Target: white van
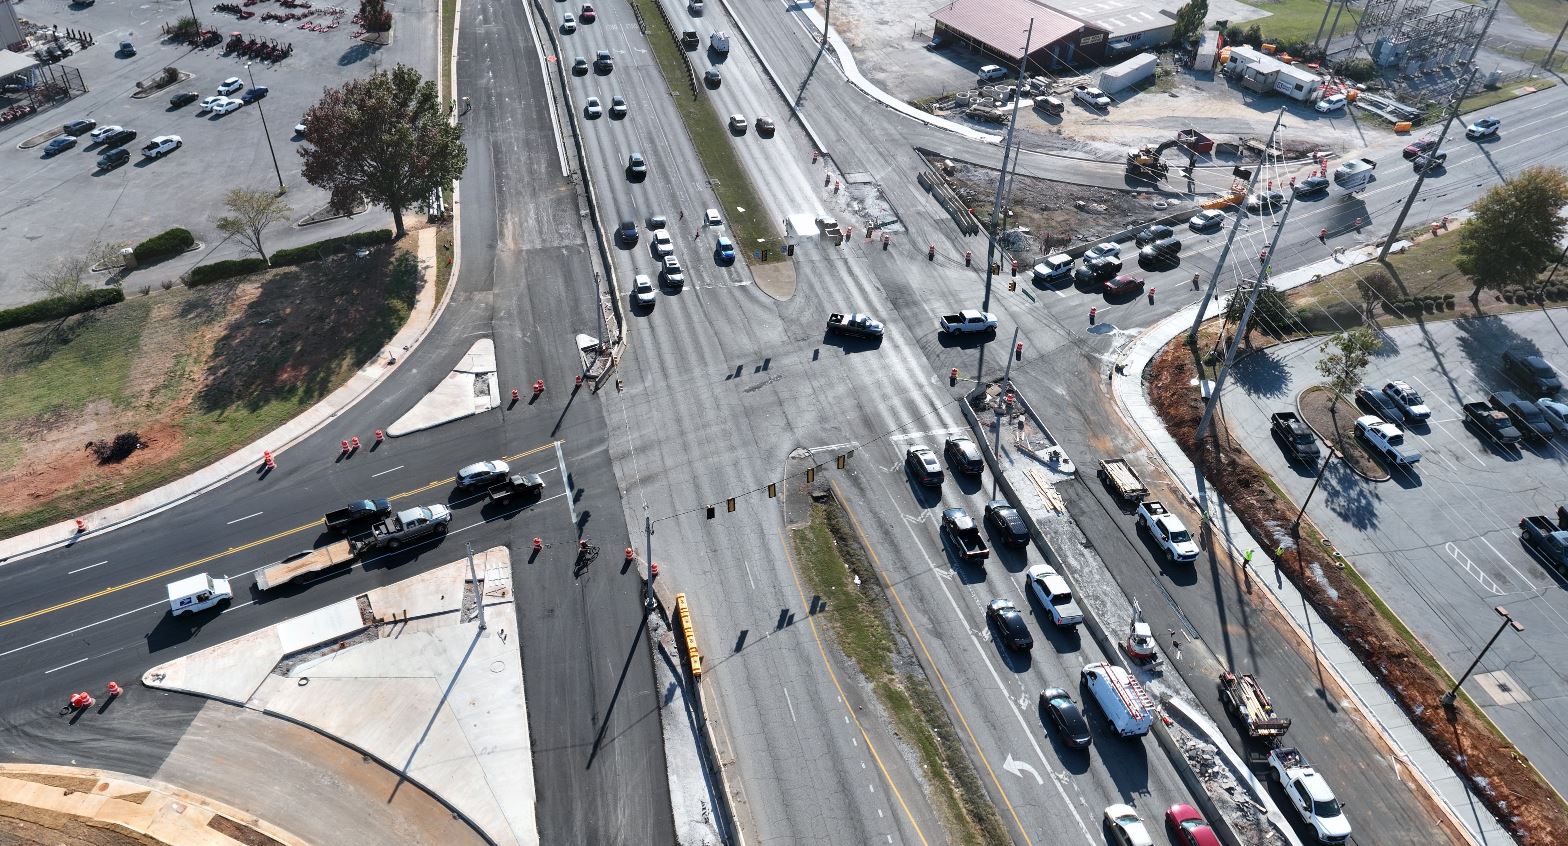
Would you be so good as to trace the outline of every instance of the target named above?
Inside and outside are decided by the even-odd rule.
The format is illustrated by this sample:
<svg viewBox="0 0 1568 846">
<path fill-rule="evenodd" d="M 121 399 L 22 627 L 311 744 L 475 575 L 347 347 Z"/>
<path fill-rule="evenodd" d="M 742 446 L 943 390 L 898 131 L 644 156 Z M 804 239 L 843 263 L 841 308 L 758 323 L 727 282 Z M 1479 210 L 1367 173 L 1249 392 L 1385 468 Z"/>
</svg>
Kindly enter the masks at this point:
<svg viewBox="0 0 1568 846">
<path fill-rule="evenodd" d="M 1059 280 L 1067 278 L 1071 273 L 1074 265 L 1074 259 L 1064 253 L 1045 257 L 1033 269 L 1033 275 L 1034 281 L 1047 284 Z"/>
<path fill-rule="evenodd" d="M 215 579 L 204 573 L 191 576 L 169 584 L 167 588 L 171 613 L 176 616 L 186 613 L 194 613 L 232 599 L 229 579 Z"/>
<path fill-rule="evenodd" d="M 1149 731 L 1155 718 L 1155 708 L 1152 700 L 1139 682 L 1122 667 L 1106 662 L 1095 662 L 1082 667 L 1082 677 L 1104 713 L 1123 737 L 1143 736 Z"/>
<path fill-rule="evenodd" d="M 980 80 L 989 82 L 1001 79 L 1009 76 L 1008 70 L 998 65 L 991 64 L 983 66 L 977 70 L 977 75 Z"/>
</svg>

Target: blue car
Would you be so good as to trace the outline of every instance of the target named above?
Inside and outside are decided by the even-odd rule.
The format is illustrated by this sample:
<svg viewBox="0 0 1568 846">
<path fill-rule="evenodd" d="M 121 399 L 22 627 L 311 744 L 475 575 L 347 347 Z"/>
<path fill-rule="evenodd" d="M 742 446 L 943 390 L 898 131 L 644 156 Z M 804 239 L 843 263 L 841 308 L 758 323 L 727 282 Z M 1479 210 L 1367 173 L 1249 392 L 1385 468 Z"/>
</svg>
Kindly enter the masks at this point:
<svg viewBox="0 0 1568 846">
<path fill-rule="evenodd" d="M 736 251 L 734 243 L 727 237 L 721 236 L 717 238 L 715 250 L 716 257 L 721 261 L 726 262 L 731 262 L 735 260 L 736 256 Z"/>
</svg>

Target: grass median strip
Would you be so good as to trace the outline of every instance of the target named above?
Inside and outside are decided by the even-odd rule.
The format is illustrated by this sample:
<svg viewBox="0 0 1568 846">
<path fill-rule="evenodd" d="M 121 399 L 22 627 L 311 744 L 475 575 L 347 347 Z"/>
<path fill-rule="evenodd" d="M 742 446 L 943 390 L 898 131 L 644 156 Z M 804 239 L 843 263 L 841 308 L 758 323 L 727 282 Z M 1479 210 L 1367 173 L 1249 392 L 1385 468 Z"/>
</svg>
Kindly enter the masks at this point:
<svg viewBox="0 0 1568 846">
<path fill-rule="evenodd" d="M 631 0 L 650 30 L 648 39 L 663 77 L 714 191 L 718 197 L 738 248 L 752 264 L 782 261 L 779 231 L 768 213 L 735 150 L 726 124 L 702 89 L 691 91 L 690 65 L 667 25 L 656 0 Z M 770 250 L 765 262 L 752 253 L 763 249 Z"/>
<path fill-rule="evenodd" d="M 919 666 L 895 624 L 882 583 L 836 503 L 813 504 L 810 522 L 792 530 L 792 540 L 810 590 L 825 601 L 824 617 L 838 647 L 869 681 L 887 713 L 897 734 L 918 756 L 932 801 L 954 842 L 969 844 L 1004 844 L 1012 842 L 938 697 L 923 675 L 903 668 Z"/>
</svg>

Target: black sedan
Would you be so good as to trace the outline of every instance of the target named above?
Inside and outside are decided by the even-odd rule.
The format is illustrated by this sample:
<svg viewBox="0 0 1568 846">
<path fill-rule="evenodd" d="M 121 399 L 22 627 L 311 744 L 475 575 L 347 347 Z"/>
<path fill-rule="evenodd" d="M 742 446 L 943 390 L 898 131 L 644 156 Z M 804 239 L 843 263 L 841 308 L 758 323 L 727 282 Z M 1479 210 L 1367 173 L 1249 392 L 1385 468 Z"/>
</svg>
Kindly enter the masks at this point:
<svg viewBox="0 0 1568 846">
<path fill-rule="evenodd" d="M 1030 540 L 1028 528 L 1016 509 L 1003 500 L 992 500 L 985 505 L 985 518 L 1006 544 L 1012 546 L 1026 546 Z"/>
<path fill-rule="evenodd" d="M 1003 643 L 1010 649 L 1021 651 L 1028 651 L 1032 649 L 1033 639 L 1022 614 L 1010 600 L 998 598 L 991 601 L 987 607 L 986 614 L 988 622 L 994 627 Z"/>
<path fill-rule="evenodd" d="M 1402 425 L 1405 419 L 1405 415 L 1385 393 L 1369 385 L 1362 385 L 1355 390 L 1354 394 L 1357 405 L 1387 422 Z"/>
<path fill-rule="evenodd" d="M 1085 748 L 1091 745 L 1092 737 L 1087 722 L 1079 708 L 1066 690 L 1059 688 L 1050 688 L 1042 691 L 1040 697 L 1041 703 L 1055 724 L 1063 742 L 1072 748 Z"/>
<path fill-rule="evenodd" d="M 1330 185 L 1330 180 L 1322 176 L 1311 176 L 1297 182 L 1293 187 L 1293 193 L 1297 196 L 1311 196 L 1328 192 Z"/>
<path fill-rule="evenodd" d="M 172 95 L 169 101 L 171 108 L 181 108 L 197 101 L 201 96 L 198 92 L 188 91 Z"/>
</svg>

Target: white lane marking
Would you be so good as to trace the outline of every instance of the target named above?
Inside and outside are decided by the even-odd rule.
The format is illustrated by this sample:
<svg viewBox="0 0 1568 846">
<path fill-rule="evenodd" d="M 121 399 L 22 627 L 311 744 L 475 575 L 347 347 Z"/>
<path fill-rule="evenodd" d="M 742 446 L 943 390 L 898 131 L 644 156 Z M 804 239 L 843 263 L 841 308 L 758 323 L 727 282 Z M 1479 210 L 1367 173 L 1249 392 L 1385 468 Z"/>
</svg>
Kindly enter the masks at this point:
<svg viewBox="0 0 1568 846">
<path fill-rule="evenodd" d="M 371 478 L 379 477 L 380 475 L 384 475 L 388 473 L 394 472 L 397 470 L 403 469 L 405 465 L 397 465 L 399 466 L 390 469 L 373 474 Z"/>
<path fill-rule="evenodd" d="M 560 441 L 556 441 L 554 447 L 562 479 L 563 489 L 566 495 L 569 512 L 573 525 L 576 526 L 577 522 L 574 503 L 571 496 L 572 492 L 566 468 L 564 462 L 564 455 L 560 445 Z"/>
<path fill-rule="evenodd" d="M 1539 589 L 1523 572 L 1513 565 L 1511 561 L 1486 539 L 1483 536 L 1480 540 L 1484 544 L 1505 564 L 1528 586 L 1528 590 L 1536 593 Z"/>
<path fill-rule="evenodd" d="M 947 436 L 965 430 L 960 427 L 955 426 L 947 428 L 939 429 L 926 432 L 921 432 L 893 435 L 889 437 L 889 440 L 907 440 L 916 439 L 933 436 Z"/>
<path fill-rule="evenodd" d="M 787 688 L 782 688 L 786 702 L 792 718 L 792 722 L 798 722 Z"/>
<path fill-rule="evenodd" d="M 1445 543 L 1445 549 L 1456 562 L 1476 580 L 1481 587 L 1494 595 L 1503 595 L 1503 591 L 1499 589 L 1494 581 L 1489 577 L 1464 553 L 1452 542 Z"/>
<path fill-rule="evenodd" d="M 237 605 L 231 605 L 220 611 L 220 615 L 226 613 L 246 607 L 250 605 L 254 604 L 254 600 Z"/>
<path fill-rule="evenodd" d="M 45 675 L 83 663 L 92 659 L 92 655 L 67 664 L 66 665 L 62 665 L 44 672 Z"/>
<path fill-rule="evenodd" d="M 256 512 L 256 513 L 232 520 L 228 521 L 227 525 L 232 525 L 239 522 L 250 519 L 256 516 L 259 516 L 265 512 Z"/>
<path fill-rule="evenodd" d="M 17 652 L 83 631 L 90 628 L 142 611 L 155 607 L 168 605 L 165 599 L 154 603 L 136 608 L 77 628 L 72 630 L 53 635 L 25 645 L 16 647 L 0 653 L 1 658 Z"/>
<path fill-rule="evenodd" d="M 98 563 L 74 570 L 68 571 L 68 574 L 73 574 L 92 569 L 103 564 L 108 563 L 107 560 Z"/>
<path fill-rule="evenodd" d="M 1013 775 L 1021 777 L 1022 773 L 1026 772 L 1035 778 L 1038 785 L 1043 785 L 1043 779 L 1035 768 L 1023 761 L 1018 760 L 1012 757 L 1009 752 L 1003 765 L 1003 769 Z"/>
</svg>

